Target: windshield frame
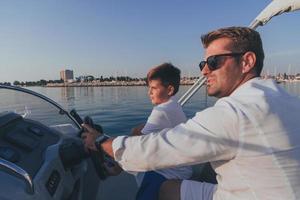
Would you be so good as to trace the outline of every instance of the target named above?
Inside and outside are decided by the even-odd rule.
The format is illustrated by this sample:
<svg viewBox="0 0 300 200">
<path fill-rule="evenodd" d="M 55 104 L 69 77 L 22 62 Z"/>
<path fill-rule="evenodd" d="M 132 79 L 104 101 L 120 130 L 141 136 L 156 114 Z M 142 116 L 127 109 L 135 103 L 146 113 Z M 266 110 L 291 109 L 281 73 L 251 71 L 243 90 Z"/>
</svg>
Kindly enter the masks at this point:
<svg viewBox="0 0 300 200">
<path fill-rule="evenodd" d="M 2 85 L 0 85 L 0 90 L 1 88 L 14 90 L 26 93 L 37 97 L 51 104 L 57 108 L 59 109 L 59 113 L 64 114 L 66 114 L 74 123 L 77 127 L 79 129 L 81 129 L 81 125 L 75 120 L 73 116 L 60 105 L 51 99 L 39 93 L 35 92 L 31 90 L 16 86 Z"/>
</svg>

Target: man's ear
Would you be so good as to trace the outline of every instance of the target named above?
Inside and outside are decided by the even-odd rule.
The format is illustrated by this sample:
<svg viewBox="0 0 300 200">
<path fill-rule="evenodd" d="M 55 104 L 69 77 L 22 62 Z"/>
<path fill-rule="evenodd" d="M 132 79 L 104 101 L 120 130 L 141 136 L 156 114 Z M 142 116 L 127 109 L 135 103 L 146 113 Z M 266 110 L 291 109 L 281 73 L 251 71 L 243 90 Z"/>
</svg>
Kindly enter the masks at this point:
<svg viewBox="0 0 300 200">
<path fill-rule="evenodd" d="M 174 92 L 174 86 L 170 85 L 169 85 L 167 89 L 168 91 L 168 96 L 173 96 Z"/>
<path fill-rule="evenodd" d="M 253 68 L 254 70 L 254 68 L 256 61 L 256 56 L 254 52 L 248 51 L 250 52 L 246 52 L 243 56 L 241 61 L 242 63 L 242 73 L 249 73 Z"/>
</svg>

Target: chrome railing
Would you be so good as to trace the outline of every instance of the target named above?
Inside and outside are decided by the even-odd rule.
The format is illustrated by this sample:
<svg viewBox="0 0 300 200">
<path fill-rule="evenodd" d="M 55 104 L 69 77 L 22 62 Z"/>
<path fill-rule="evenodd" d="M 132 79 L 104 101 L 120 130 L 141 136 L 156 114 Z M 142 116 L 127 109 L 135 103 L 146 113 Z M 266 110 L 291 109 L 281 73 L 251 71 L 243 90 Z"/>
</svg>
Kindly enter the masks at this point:
<svg viewBox="0 0 300 200">
<path fill-rule="evenodd" d="M 206 79 L 202 74 L 197 81 L 182 95 L 178 101 L 178 102 L 182 107 L 198 90 L 205 84 L 206 80 Z"/>
<path fill-rule="evenodd" d="M 0 168 L 4 169 L 5 170 L 9 173 L 16 176 L 16 177 L 20 178 L 25 181 L 26 186 L 26 190 L 29 194 L 33 194 L 34 192 L 34 188 L 32 180 L 30 176 L 25 170 L 11 162 L 8 161 L 0 158 Z"/>
</svg>

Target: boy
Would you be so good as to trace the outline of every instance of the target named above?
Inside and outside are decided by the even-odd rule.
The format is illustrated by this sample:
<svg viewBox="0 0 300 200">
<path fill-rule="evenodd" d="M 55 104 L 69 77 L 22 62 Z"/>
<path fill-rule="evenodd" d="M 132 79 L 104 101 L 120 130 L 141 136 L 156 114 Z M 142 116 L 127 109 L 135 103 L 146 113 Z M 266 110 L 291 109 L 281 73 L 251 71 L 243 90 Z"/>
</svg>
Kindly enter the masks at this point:
<svg viewBox="0 0 300 200">
<path fill-rule="evenodd" d="M 172 128 L 181 123 L 185 122 L 187 119 L 181 107 L 173 96 L 177 93 L 180 82 L 180 70 L 172 65 L 171 63 L 165 63 L 153 68 L 148 72 L 147 76 L 148 94 L 152 103 L 154 106 L 152 111 L 145 125 L 138 126 L 132 130 L 132 135 L 138 135 L 147 134 L 160 131 L 166 128 Z M 140 188 L 136 196 L 136 200 L 151 200 L 158 199 L 159 190 L 162 183 L 168 179 L 187 179 L 191 177 L 192 173 L 192 167 L 178 167 L 174 168 L 151 171 L 143 173 L 139 172 L 136 176 L 137 183 Z"/>
</svg>

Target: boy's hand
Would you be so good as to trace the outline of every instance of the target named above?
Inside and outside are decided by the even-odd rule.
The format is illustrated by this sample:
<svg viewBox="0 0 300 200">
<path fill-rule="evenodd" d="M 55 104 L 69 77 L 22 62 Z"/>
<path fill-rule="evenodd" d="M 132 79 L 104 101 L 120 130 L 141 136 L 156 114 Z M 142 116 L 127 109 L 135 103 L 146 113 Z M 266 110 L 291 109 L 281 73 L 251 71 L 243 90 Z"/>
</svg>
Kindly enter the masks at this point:
<svg viewBox="0 0 300 200">
<path fill-rule="evenodd" d="M 137 136 L 142 134 L 141 131 L 144 127 L 145 125 L 146 124 L 141 124 L 137 126 L 133 128 L 132 127 L 131 135 L 133 136 Z"/>
</svg>

